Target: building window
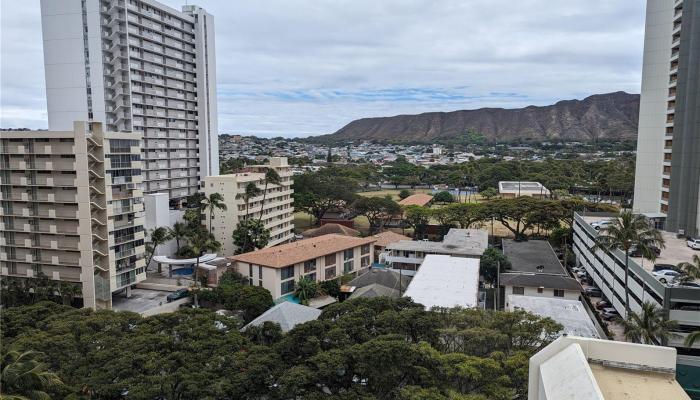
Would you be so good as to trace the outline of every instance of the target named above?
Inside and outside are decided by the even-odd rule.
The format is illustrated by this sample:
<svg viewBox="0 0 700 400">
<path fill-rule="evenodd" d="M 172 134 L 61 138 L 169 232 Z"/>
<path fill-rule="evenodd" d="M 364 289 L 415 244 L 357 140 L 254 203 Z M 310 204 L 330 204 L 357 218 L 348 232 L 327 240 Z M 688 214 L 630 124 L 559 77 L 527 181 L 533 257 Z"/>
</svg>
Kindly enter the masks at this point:
<svg viewBox="0 0 700 400">
<path fill-rule="evenodd" d="M 263 275 L 263 270 L 262 266 L 258 266 L 258 278 L 261 279 L 262 279 Z"/>
<path fill-rule="evenodd" d="M 512 294 L 521 295 L 525 294 L 524 293 L 524 287 L 515 287 L 515 285 L 512 289 Z"/>
<path fill-rule="evenodd" d="M 344 250 L 344 260 L 350 260 L 354 258 L 354 249 L 346 249 L 348 250 Z"/>
<path fill-rule="evenodd" d="M 281 269 L 281 280 L 284 280 L 295 277 L 294 276 L 294 266 L 290 266 Z"/>
<path fill-rule="evenodd" d="M 316 281 L 316 274 L 315 272 L 307 275 L 306 274 L 306 278 L 307 278 L 313 281 Z"/>
<path fill-rule="evenodd" d="M 370 260 L 369 256 L 366 256 L 361 258 L 361 268 L 365 268 L 369 266 L 370 262 Z"/>
<path fill-rule="evenodd" d="M 564 297 L 565 293 L 565 291 L 560 289 L 554 289 L 554 297 Z"/>
<path fill-rule="evenodd" d="M 304 273 L 308 273 L 316 270 L 316 261 L 315 259 L 313 260 L 309 260 L 304 262 Z"/>
<path fill-rule="evenodd" d="M 368 244 L 361 246 L 361 254 L 364 255 L 369 253 L 370 249 L 370 245 Z"/>
<path fill-rule="evenodd" d="M 354 269 L 354 260 L 350 259 L 345 261 L 344 262 L 343 266 L 344 270 L 344 274 L 345 272 L 346 274 L 350 272 Z"/>
<path fill-rule="evenodd" d="M 324 265 L 326 266 L 335 265 L 336 263 L 336 258 L 337 258 L 335 253 L 333 253 L 325 256 Z"/>
<path fill-rule="evenodd" d="M 333 266 L 325 269 L 325 278 L 326 280 L 334 278 L 336 275 L 336 268 L 337 267 Z"/>
<path fill-rule="evenodd" d="M 290 280 L 281 283 L 281 294 L 284 295 L 290 293 L 294 291 L 295 284 L 294 280 Z"/>
<path fill-rule="evenodd" d="M 543 294 L 543 290 L 544 288 L 542 287 L 538 287 L 537 292 L 541 294 L 542 292 Z"/>
</svg>

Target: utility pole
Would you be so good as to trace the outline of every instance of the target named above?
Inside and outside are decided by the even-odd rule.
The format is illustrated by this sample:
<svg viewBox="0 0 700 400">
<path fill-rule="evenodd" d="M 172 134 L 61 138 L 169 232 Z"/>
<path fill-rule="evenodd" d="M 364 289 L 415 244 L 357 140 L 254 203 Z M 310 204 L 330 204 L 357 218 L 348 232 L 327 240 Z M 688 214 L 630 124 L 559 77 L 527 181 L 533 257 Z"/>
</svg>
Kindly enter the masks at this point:
<svg viewBox="0 0 700 400">
<path fill-rule="evenodd" d="M 496 295 L 496 299 L 495 304 L 496 308 L 494 309 L 498 310 L 499 309 L 500 295 L 500 261 L 497 261 L 497 270 L 496 285 L 496 289 L 495 291 Z"/>
</svg>

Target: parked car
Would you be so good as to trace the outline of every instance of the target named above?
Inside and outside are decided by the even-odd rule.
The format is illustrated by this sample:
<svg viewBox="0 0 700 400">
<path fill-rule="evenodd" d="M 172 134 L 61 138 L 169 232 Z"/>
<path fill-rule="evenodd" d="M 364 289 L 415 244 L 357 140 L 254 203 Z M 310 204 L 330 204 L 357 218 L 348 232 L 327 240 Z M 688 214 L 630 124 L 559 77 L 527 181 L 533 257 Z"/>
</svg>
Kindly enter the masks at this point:
<svg viewBox="0 0 700 400">
<path fill-rule="evenodd" d="M 595 287 L 589 287 L 584 290 L 584 293 L 590 297 L 601 297 L 602 295 L 602 293 L 600 289 Z"/>
<path fill-rule="evenodd" d="M 652 270 L 652 271 L 671 270 L 678 271 L 680 272 L 677 266 L 672 264 L 655 264 Z"/>
<path fill-rule="evenodd" d="M 619 313 L 612 307 L 606 307 L 608 308 L 603 308 L 601 315 L 602 319 L 609 321 L 611 320 L 619 317 Z"/>
<path fill-rule="evenodd" d="M 180 289 L 176 291 L 169 294 L 166 298 L 167 302 L 171 302 L 188 296 L 188 289 Z"/>
<path fill-rule="evenodd" d="M 611 303 L 609 301 L 605 300 L 600 300 L 595 303 L 595 305 L 596 309 L 601 310 L 606 309 L 604 308 L 609 308 L 611 307 Z"/>
<path fill-rule="evenodd" d="M 643 255 L 641 249 L 636 246 L 632 246 L 632 248 L 630 248 L 630 252 L 629 255 L 633 257 L 642 257 Z M 661 249 L 657 247 L 652 245 L 653 246 L 649 246 L 650 250 L 654 253 L 654 255 L 658 257 L 661 253 Z"/>
<path fill-rule="evenodd" d="M 658 271 L 652 271 L 652 274 L 659 282 L 664 283 L 670 282 L 674 280 L 681 275 L 680 274 L 680 273 L 676 271 L 672 270 L 662 270 Z"/>
<path fill-rule="evenodd" d="M 700 250 L 700 238 L 691 238 L 687 240 L 687 246 L 695 250 Z"/>
<path fill-rule="evenodd" d="M 591 223 L 591 226 L 596 230 L 606 229 L 608 226 L 612 224 L 612 220 L 602 220 L 604 221 L 599 221 Z"/>
</svg>

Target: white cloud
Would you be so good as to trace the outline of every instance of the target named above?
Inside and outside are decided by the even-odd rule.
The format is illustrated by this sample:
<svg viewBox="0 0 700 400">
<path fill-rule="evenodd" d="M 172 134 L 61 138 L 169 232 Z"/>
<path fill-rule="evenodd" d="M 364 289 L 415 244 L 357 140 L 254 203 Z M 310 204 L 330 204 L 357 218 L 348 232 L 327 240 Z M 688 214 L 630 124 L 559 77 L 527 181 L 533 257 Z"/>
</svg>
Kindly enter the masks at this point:
<svg viewBox="0 0 700 400">
<path fill-rule="evenodd" d="M 215 16 L 220 129 L 221 133 L 298 136 L 333 132 L 355 118 L 494 106 L 515 107 L 533 104 L 544 105 L 560 100 L 619 90 L 639 92 L 644 21 L 644 4 L 637 0 L 517 0 L 298 0 L 236 1 L 211 0 L 197 2 Z M 45 127 L 45 111 L 40 24 L 38 1 L 2 0 L 2 125 Z M 183 2 L 168 0 L 163 2 L 177 9 Z"/>
</svg>

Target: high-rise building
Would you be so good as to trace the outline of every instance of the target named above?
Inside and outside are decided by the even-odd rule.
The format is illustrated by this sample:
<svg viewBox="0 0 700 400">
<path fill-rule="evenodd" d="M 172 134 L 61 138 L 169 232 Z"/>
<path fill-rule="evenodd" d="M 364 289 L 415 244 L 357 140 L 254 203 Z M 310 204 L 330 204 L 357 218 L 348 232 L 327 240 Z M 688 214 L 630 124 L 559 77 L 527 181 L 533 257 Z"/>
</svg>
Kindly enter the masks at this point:
<svg viewBox="0 0 700 400">
<path fill-rule="evenodd" d="M 222 245 L 222 254 L 230 256 L 235 253 L 236 248 L 233 244 L 232 234 L 240 220 L 248 218 L 259 219 L 270 232 L 268 247 L 289 241 L 294 235 L 294 228 L 293 221 L 294 217 L 292 180 L 292 173 L 285 157 L 272 157 L 267 165 L 252 165 L 237 173 L 205 177 L 205 183 L 204 192 L 207 197 L 214 193 L 219 193 L 224 197 L 225 211 L 215 210 L 213 219 L 208 219 L 209 211 L 207 211 L 206 227 L 211 226 L 212 232 Z M 271 184 L 265 185 L 265 172 L 269 169 L 275 170 L 281 178 L 279 185 Z M 246 186 L 251 183 L 255 184 L 262 192 L 258 195 L 246 200 L 245 195 Z"/>
<path fill-rule="evenodd" d="M 658 214 L 665 218 L 665 230 L 698 236 L 700 227 L 700 135 L 698 129 L 700 118 L 698 108 L 700 97 L 700 0 L 648 0 L 647 4 L 637 158 L 634 205 L 635 212 Z"/>
<path fill-rule="evenodd" d="M 41 0 L 41 9 L 49 125 L 50 130 L 71 130 L 75 120 L 103 122 L 109 132 L 134 132 L 143 135 L 144 193 L 166 192 L 174 203 L 197 191 L 204 177 L 218 174 L 218 135 L 213 17 L 200 7 L 188 5 L 181 12 L 151 0 Z"/>
<path fill-rule="evenodd" d="M 141 169 L 140 134 L 103 132 L 101 123 L 76 122 L 71 131 L 0 131 L 0 275 L 24 278 L 36 278 L 41 272 L 52 280 L 72 283 L 80 286 L 85 307 L 98 308 L 111 308 L 113 292 L 128 291 L 130 286 L 146 278 L 144 267 L 143 195 L 139 187 L 142 182 Z"/>
</svg>

